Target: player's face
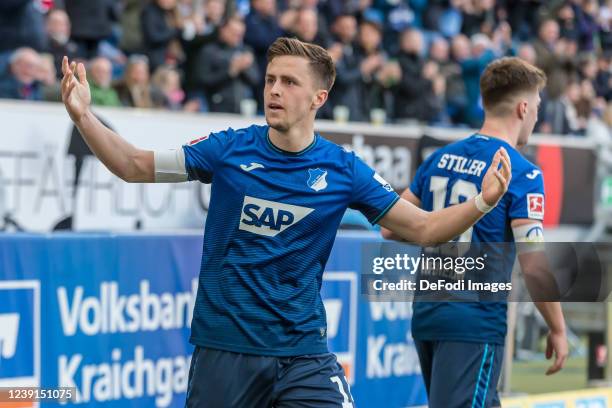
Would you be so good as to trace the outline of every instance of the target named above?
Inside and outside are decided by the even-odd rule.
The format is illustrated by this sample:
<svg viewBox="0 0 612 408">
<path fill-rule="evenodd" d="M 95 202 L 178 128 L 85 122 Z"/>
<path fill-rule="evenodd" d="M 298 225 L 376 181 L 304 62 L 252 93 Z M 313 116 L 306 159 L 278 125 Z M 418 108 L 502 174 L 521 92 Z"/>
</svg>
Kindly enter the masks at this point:
<svg viewBox="0 0 612 408">
<path fill-rule="evenodd" d="M 327 97 L 327 91 L 319 89 L 312 73 L 307 59 L 294 56 L 283 56 L 274 58 L 268 65 L 266 73 L 264 93 L 264 109 L 266 120 L 269 126 L 279 131 L 285 132 L 299 124 L 314 120 L 314 115 L 316 111 L 325 101 Z"/>
<path fill-rule="evenodd" d="M 524 115 L 520 133 L 517 143 L 517 147 L 521 147 L 527 144 L 528 139 L 532 132 L 538 119 L 538 111 L 541 100 L 538 91 L 528 93 L 521 103 L 524 106 L 520 106 L 519 109 L 524 109 L 525 114 Z"/>
</svg>

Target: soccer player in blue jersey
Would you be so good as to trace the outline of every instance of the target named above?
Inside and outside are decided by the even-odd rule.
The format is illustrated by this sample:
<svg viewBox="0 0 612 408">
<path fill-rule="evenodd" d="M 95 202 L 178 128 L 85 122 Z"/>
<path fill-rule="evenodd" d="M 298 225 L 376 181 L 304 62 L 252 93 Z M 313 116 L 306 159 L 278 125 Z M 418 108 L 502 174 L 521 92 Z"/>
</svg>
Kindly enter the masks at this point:
<svg viewBox="0 0 612 408">
<path fill-rule="evenodd" d="M 481 193 L 463 204 L 433 212 L 425 211 L 400 198 L 386 182 L 352 153 L 326 140 L 313 130 L 316 111 L 325 103 L 335 78 L 335 69 L 331 58 L 324 48 L 281 37 L 269 48 L 264 95 L 267 126 L 253 126 L 243 129 L 229 129 L 204 136 L 176 150 L 156 152 L 138 149 L 101 124 L 90 111 L 90 94 L 83 65 L 63 61 L 62 97 L 68 113 L 97 157 L 116 175 L 129 182 L 174 182 L 192 180 L 213 184 L 205 229 L 202 260 L 190 340 L 196 347 L 192 357 L 187 396 L 188 407 L 278 407 L 353 407 L 353 400 L 341 366 L 328 350 L 325 311 L 319 292 L 323 273 L 340 221 L 347 207 L 358 209 L 373 223 L 379 223 L 405 239 L 422 243 L 445 242 L 468 228 L 494 207 L 506 191 L 511 175 L 510 161 L 503 146 L 492 156 L 490 169 L 482 175 Z"/>
<path fill-rule="evenodd" d="M 490 63 L 481 77 L 480 85 L 486 120 L 479 132 L 466 139 L 451 144 L 437 150 L 420 166 L 409 188 L 401 196 L 408 201 L 428 211 L 449 208 L 478 194 L 490 159 L 503 146 L 509 153 L 512 165 L 512 179 L 508 192 L 492 211 L 461 235 L 460 240 L 468 242 L 520 242 L 519 259 L 524 275 L 540 288 L 546 290 L 547 296 L 555 292 L 554 282 L 542 274 L 542 253 L 544 205 L 544 189 L 542 171 L 522 156 L 517 149 L 526 144 L 536 122 L 540 100 L 539 93 L 545 85 L 546 77 L 541 70 L 517 58 L 503 58 Z M 506 302 L 422 302 L 416 301 L 413 305 L 412 333 L 419 356 L 430 408 L 500 407 L 500 402 L 496 389 L 501 369 L 506 328 Z M 562 368 L 568 353 L 564 319 L 559 302 L 534 302 L 550 328 L 547 340 L 546 358 L 556 357 L 546 374 L 553 374 Z M 508 269 L 505 277 L 508 282 L 516 254 L 511 251 L 506 253 Z M 383 229 L 383 236 L 390 239 L 402 239 L 392 231 Z"/>
</svg>

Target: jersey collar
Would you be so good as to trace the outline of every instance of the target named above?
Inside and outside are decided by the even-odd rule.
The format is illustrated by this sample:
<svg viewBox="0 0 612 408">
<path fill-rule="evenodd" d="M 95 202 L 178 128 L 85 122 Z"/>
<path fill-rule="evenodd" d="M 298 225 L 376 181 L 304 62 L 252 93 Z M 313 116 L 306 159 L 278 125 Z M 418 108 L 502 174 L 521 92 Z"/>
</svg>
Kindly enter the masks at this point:
<svg viewBox="0 0 612 408">
<path fill-rule="evenodd" d="M 269 147 L 276 152 L 286 155 L 291 156 L 299 156 L 304 154 L 308 152 L 313 149 L 317 142 L 319 137 L 319 135 L 315 132 L 313 140 L 311 144 L 302 150 L 298 152 L 292 152 L 284 150 L 274 145 L 270 139 L 269 134 L 269 129 L 266 133 L 266 142 Z"/>
</svg>

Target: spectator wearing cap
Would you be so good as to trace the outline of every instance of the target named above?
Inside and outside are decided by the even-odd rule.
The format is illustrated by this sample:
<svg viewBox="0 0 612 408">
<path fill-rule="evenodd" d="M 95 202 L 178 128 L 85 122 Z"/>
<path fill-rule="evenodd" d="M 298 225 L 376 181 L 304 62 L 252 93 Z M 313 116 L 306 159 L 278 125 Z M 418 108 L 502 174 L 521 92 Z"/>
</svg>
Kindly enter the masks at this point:
<svg viewBox="0 0 612 408">
<path fill-rule="evenodd" d="M 79 47 L 79 57 L 88 60 L 97 56 L 99 44 L 104 39 L 108 38 L 112 32 L 112 25 L 118 20 L 119 10 L 118 12 L 119 2 L 106 0 L 64 0 L 65 9 L 70 19 L 71 25 L 71 34 L 72 38 Z"/>
<path fill-rule="evenodd" d="M 179 40 L 181 33 L 177 17 L 176 0 L 154 0 L 144 7 L 141 17 L 144 50 L 149 59 L 151 71 L 154 71 L 158 67 L 164 65 L 168 59 L 177 60 L 171 54 L 171 44 Z"/>
<path fill-rule="evenodd" d="M 93 106 L 106 106 L 117 107 L 122 105 L 116 90 L 112 86 L 112 64 L 106 57 L 97 57 L 90 61 L 89 66 L 89 80 L 92 102 Z"/>
<path fill-rule="evenodd" d="M 245 32 L 245 23 L 237 16 L 231 16 L 219 27 L 218 38 L 204 47 L 198 57 L 197 64 L 200 68 L 196 82 L 206 96 L 210 112 L 218 112 L 239 113 L 241 100 L 254 97 L 252 89 L 262 80 L 252 50 L 243 44 L 243 40 Z"/>
<path fill-rule="evenodd" d="M 46 18 L 46 32 L 48 37 L 47 52 L 53 56 L 54 64 L 58 79 L 62 77 L 61 66 L 63 57 L 67 55 L 71 61 L 77 56 L 78 48 L 76 43 L 70 39 L 71 31 L 71 27 L 69 18 L 66 12 L 60 9 L 55 9 L 50 11 Z"/>
<path fill-rule="evenodd" d="M 332 110 L 338 106 L 344 106 L 348 108 L 349 112 L 349 120 L 354 121 L 361 121 L 365 119 L 362 115 L 362 111 L 359 100 L 361 96 L 360 94 L 362 73 L 361 70 L 361 59 L 357 52 L 355 41 L 357 33 L 357 25 L 356 18 L 350 14 L 342 14 L 336 17 L 332 26 L 332 32 L 335 43 L 330 49 L 330 53 L 336 65 L 336 72 L 337 74 L 335 83 L 330 94 L 330 106 Z M 328 116 L 330 113 L 329 109 L 320 113 L 323 116 Z"/>
<path fill-rule="evenodd" d="M 424 49 L 424 41 L 422 33 L 415 29 L 407 29 L 400 35 L 400 51 L 397 57 L 401 70 L 401 79 L 394 89 L 394 118 L 399 121 L 414 120 L 422 122 L 428 122 L 435 119 L 441 110 L 433 88 L 433 78 L 436 74 L 437 67 L 430 64 L 426 70 L 426 64 L 422 56 Z"/>
<path fill-rule="evenodd" d="M 0 98 L 5 98 L 25 100 L 34 100 L 39 101 L 43 99 L 41 84 L 39 81 L 40 71 L 40 55 L 33 48 L 23 47 L 17 49 L 11 56 L 9 62 L 8 72 L 5 73 L 0 81 Z"/>
</svg>

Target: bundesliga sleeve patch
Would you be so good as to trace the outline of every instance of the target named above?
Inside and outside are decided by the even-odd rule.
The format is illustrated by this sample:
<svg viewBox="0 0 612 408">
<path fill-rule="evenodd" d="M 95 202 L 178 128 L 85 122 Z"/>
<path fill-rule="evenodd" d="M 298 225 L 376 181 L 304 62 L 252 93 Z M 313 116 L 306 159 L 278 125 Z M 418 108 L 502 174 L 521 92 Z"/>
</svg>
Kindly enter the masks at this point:
<svg viewBox="0 0 612 408">
<path fill-rule="evenodd" d="M 188 143 L 189 146 L 192 146 L 198 143 L 208 139 L 209 137 L 209 135 L 207 135 L 202 137 L 201 137 L 197 139 L 193 140 Z"/>
<path fill-rule="evenodd" d="M 527 194 L 528 218 L 542 220 L 544 217 L 544 195 L 539 193 L 533 193 L 531 194 Z"/>
</svg>

